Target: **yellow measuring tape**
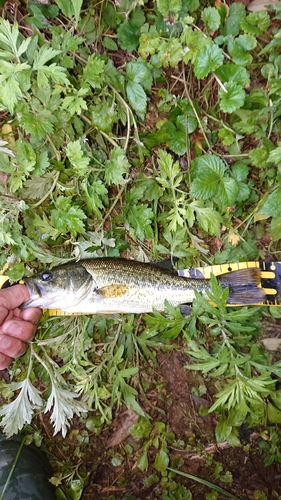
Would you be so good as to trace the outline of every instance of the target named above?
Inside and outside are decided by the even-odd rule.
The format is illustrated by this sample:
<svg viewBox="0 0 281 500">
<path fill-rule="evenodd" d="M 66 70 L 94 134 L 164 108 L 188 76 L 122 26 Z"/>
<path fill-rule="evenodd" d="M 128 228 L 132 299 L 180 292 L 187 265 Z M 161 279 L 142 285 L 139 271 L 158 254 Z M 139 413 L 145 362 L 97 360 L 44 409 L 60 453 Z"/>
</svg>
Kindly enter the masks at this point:
<svg viewBox="0 0 281 500">
<path fill-rule="evenodd" d="M 217 276 L 239 270 L 250 268 L 257 268 L 261 270 L 261 280 L 260 287 L 265 291 L 266 297 L 265 301 L 261 303 L 253 304 L 258 306 L 265 305 L 276 305 L 281 306 L 281 262 L 248 261 L 250 262 L 229 263 L 218 265 L 184 269 L 178 271 L 179 276 L 196 279 L 210 279 L 211 274 Z M 58 309 L 47 310 L 50 316 L 60 316 L 79 315 L 76 313 L 67 313 Z M 9 286 L 9 276 L 0 276 L 0 289 L 5 288 Z M 233 306 L 236 304 L 230 304 Z M 84 313 L 78 313 L 82 315 Z"/>
</svg>

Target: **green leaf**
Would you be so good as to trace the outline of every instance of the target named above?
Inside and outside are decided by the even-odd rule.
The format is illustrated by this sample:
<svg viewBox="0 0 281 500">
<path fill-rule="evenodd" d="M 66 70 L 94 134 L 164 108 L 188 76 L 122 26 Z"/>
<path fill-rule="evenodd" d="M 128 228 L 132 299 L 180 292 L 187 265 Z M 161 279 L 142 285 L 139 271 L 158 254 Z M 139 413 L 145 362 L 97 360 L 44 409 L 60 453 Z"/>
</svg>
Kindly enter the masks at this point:
<svg viewBox="0 0 281 500">
<path fill-rule="evenodd" d="M 242 20 L 246 15 L 245 10 L 245 6 L 240 3 L 231 3 L 228 15 L 226 19 L 224 33 L 227 36 L 231 35 L 234 37 L 238 35 L 240 30 L 240 24 Z"/>
<path fill-rule="evenodd" d="M 39 113 L 23 112 L 20 118 L 20 125 L 22 126 L 26 133 L 31 135 L 32 139 L 39 141 L 45 138 L 47 134 L 52 134 L 54 127 L 54 123 L 58 122 L 54 115 L 51 111 L 41 108 Z"/>
<path fill-rule="evenodd" d="M 142 472 L 147 470 L 148 468 L 148 456 L 147 451 L 143 451 L 139 456 L 137 460 L 137 465 L 138 467 Z"/>
<path fill-rule="evenodd" d="M 54 227 L 50 222 L 47 217 L 43 212 L 42 217 L 37 213 L 35 212 L 32 217 L 32 232 L 33 230 L 37 237 L 38 242 L 39 240 L 43 241 L 50 238 L 54 240 L 59 236 L 60 232 L 60 230 L 55 228 Z M 32 238 L 34 238 L 34 236 L 33 232 L 32 233 L 28 227 L 28 235 Z"/>
<path fill-rule="evenodd" d="M 119 185 L 124 184 L 124 176 L 128 171 L 130 167 L 128 160 L 125 155 L 123 149 L 119 147 L 114 147 L 111 152 L 110 160 L 105 160 L 105 180 L 108 185 L 112 184 Z"/>
<path fill-rule="evenodd" d="M 84 100 L 82 96 L 88 93 L 88 89 L 82 88 L 80 88 L 79 91 L 74 93 L 73 95 L 65 97 L 62 102 L 61 107 L 63 109 L 67 109 L 71 116 L 80 114 L 83 108 L 83 110 L 87 110 L 88 108 L 86 101 Z"/>
<path fill-rule="evenodd" d="M 203 47 L 195 58 L 194 65 L 194 73 L 197 78 L 201 79 L 207 76 L 208 74 L 216 69 L 223 64 L 224 58 L 223 50 L 214 44 L 209 44 Z"/>
<path fill-rule="evenodd" d="M 165 472 L 169 464 L 169 456 L 167 452 L 161 447 L 161 448 L 157 454 L 154 463 L 154 467 L 160 472 Z"/>
<path fill-rule="evenodd" d="M 114 40 L 112 40 L 112 38 L 105 36 L 102 42 L 104 47 L 110 51 L 118 51 L 118 46 Z"/>
<path fill-rule="evenodd" d="M 126 66 L 126 74 L 129 80 L 135 83 L 141 83 L 143 87 L 147 90 L 151 90 L 152 80 L 152 76 L 151 71 L 148 66 L 147 63 L 139 58 L 139 59 L 129 62 Z"/>
<path fill-rule="evenodd" d="M 221 21 L 220 15 L 218 11 L 215 7 L 206 7 L 202 12 L 201 17 L 206 27 L 211 31 L 215 31 L 219 29 Z"/>
<path fill-rule="evenodd" d="M 150 434 L 152 430 L 152 425 L 147 418 L 143 417 L 139 417 L 137 423 L 133 425 L 130 429 L 130 434 L 136 439 L 140 439 L 147 438 Z"/>
<path fill-rule="evenodd" d="M 81 146 L 80 141 L 78 140 L 74 142 L 69 142 L 65 149 L 66 155 L 68 158 L 73 168 L 75 173 L 79 176 L 84 176 L 87 172 L 90 161 L 90 159 L 84 156 Z"/>
<path fill-rule="evenodd" d="M 74 16 L 74 8 L 73 1 L 71 0 L 55 0 L 56 3 L 62 12 L 65 17 L 70 18 Z"/>
<path fill-rule="evenodd" d="M 228 41 L 228 49 L 229 53 L 233 60 L 236 64 L 245 66 L 251 63 L 252 57 L 248 52 L 256 47 L 257 41 L 255 37 L 251 35 L 245 35 L 240 35 L 234 39 L 230 38 Z"/>
<path fill-rule="evenodd" d="M 222 417 L 221 419 L 217 425 L 215 430 L 216 438 L 217 442 L 221 442 L 226 441 L 229 436 L 231 433 L 232 429 L 232 425 L 229 425 L 226 420 L 225 421 Z"/>
<path fill-rule="evenodd" d="M 129 102 L 131 106 L 137 113 L 144 114 L 146 111 L 147 101 L 147 97 L 145 92 L 142 86 L 138 83 L 133 82 L 129 80 L 126 86 L 126 92 Z"/>
<path fill-rule="evenodd" d="M 267 11 L 261 10 L 254 12 L 250 13 L 247 17 L 245 17 L 241 20 L 240 25 L 241 29 L 250 34 L 255 35 L 260 35 L 267 31 L 270 25 L 270 17 Z"/>
<path fill-rule="evenodd" d="M 107 132 L 111 132 L 112 129 L 115 122 L 118 121 L 118 113 L 116 109 L 115 102 L 111 100 L 105 100 L 99 101 L 94 105 L 90 107 L 92 124 L 100 130 Z"/>
<path fill-rule="evenodd" d="M 274 192 L 270 194 L 260 210 L 259 211 L 260 214 L 263 214 L 274 217 L 281 217 L 281 188 L 277 188 Z"/>
<path fill-rule="evenodd" d="M 11 26 L 8 20 L 0 18 L 0 47 L 6 51 L 7 51 L 7 57 L 13 59 L 15 58 L 19 63 L 20 59 L 20 56 L 25 53 L 31 41 L 31 37 L 27 38 L 20 42 L 21 35 L 20 37 L 18 26 L 18 23 L 16 22 Z"/>
<path fill-rule="evenodd" d="M 208 199 L 212 198 L 216 193 L 220 182 L 224 175 L 226 167 L 223 161 L 219 157 L 212 155 L 207 155 L 198 159 L 196 176 L 192 182 L 191 187 L 191 195 L 195 197 L 195 198 Z"/>
<path fill-rule="evenodd" d="M 80 233 L 84 233 L 85 229 L 83 221 L 86 217 L 85 213 L 76 205 L 72 203 L 72 198 L 70 197 L 59 196 L 55 202 L 55 207 L 57 208 L 51 210 L 51 221 L 54 227 L 59 230 L 61 234 L 65 234 L 69 232 L 74 236 Z"/>
<path fill-rule="evenodd" d="M 152 222 L 154 215 L 152 209 L 146 204 L 140 204 L 129 207 L 127 214 L 127 218 L 128 222 L 133 229 L 135 235 L 139 240 L 144 241 L 145 238 L 153 238 Z"/>
<path fill-rule="evenodd" d="M 172 13 L 176 13 L 180 11 L 182 7 L 182 0 L 158 0 L 157 3 L 157 7 L 159 11 L 164 17 L 169 15 L 170 11 Z"/>
<path fill-rule="evenodd" d="M 267 404 L 267 415 L 269 422 L 281 424 L 281 410 L 273 405 L 270 401 Z"/>
<path fill-rule="evenodd" d="M 47 45 L 43 45 L 38 51 L 36 51 L 34 55 L 33 70 L 37 71 L 38 70 L 43 69 L 46 63 L 55 57 L 62 52 L 61 50 L 57 50 L 52 48 Z"/>
<path fill-rule="evenodd" d="M 159 48 L 158 56 L 161 63 L 164 67 L 169 67 L 167 66 L 175 67 L 183 57 L 185 54 L 185 52 L 180 41 L 177 38 L 173 38 L 169 40 L 164 40 L 160 43 Z"/>
<path fill-rule="evenodd" d="M 272 218 L 270 231 L 272 236 L 273 241 L 277 241 L 281 239 L 281 216 L 277 217 L 274 217 Z"/>
<path fill-rule="evenodd" d="M 127 50 L 131 52 L 135 50 L 137 48 L 139 41 L 139 31 L 140 33 L 139 26 L 138 26 L 134 24 L 130 21 L 126 21 L 118 28 L 117 32 L 117 36 L 118 42 L 120 46 L 123 50 Z"/>
<path fill-rule="evenodd" d="M 148 58 L 149 55 L 152 55 L 156 53 L 158 49 L 161 42 L 158 31 L 153 27 L 150 27 L 150 31 L 147 33 L 143 33 L 140 35 L 139 42 L 139 46 L 138 51 L 140 55 L 144 60 Z"/>
<path fill-rule="evenodd" d="M 190 227 L 192 227 L 194 223 L 194 211 L 199 225 L 206 233 L 219 236 L 220 235 L 221 227 L 223 221 L 222 217 L 219 212 L 210 207 L 205 207 L 202 201 L 194 201 L 190 203 L 186 209 L 186 217 L 188 221 Z"/>
<path fill-rule="evenodd" d="M 276 147 L 276 148 L 271 151 L 270 151 L 267 162 L 270 163 L 272 163 L 271 162 L 281 166 L 281 147 Z"/>
<path fill-rule="evenodd" d="M 91 86 L 91 87 L 99 89 L 103 81 L 103 76 L 105 61 L 101 59 L 101 57 L 95 54 L 93 54 L 88 57 L 86 66 L 83 71 L 83 81 Z"/>
<path fill-rule="evenodd" d="M 54 181 L 55 172 L 51 171 L 44 176 L 36 177 L 35 175 L 33 176 L 25 182 L 24 195 L 25 198 L 32 200 L 36 199 L 40 199 L 44 197 L 51 187 Z"/>
<path fill-rule="evenodd" d="M 240 85 L 233 81 L 225 83 L 225 87 L 226 91 L 220 87 L 219 93 L 220 99 L 220 108 L 223 112 L 227 113 L 231 113 L 235 111 L 243 106 L 245 101 L 246 95 L 245 91 Z"/>
<path fill-rule="evenodd" d="M 250 75 L 248 71 L 242 66 L 232 63 L 228 63 L 216 69 L 215 73 L 219 78 L 222 82 L 226 82 L 233 81 L 237 84 L 241 86 L 241 87 L 248 86 L 250 82 Z"/>
<path fill-rule="evenodd" d="M 76 27 L 77 27 L 81 10 L 82 4 L 83 4 L 83 0 L 70 0 L 72 4 L 75 17 L 76 23 Z"/>
</svg>

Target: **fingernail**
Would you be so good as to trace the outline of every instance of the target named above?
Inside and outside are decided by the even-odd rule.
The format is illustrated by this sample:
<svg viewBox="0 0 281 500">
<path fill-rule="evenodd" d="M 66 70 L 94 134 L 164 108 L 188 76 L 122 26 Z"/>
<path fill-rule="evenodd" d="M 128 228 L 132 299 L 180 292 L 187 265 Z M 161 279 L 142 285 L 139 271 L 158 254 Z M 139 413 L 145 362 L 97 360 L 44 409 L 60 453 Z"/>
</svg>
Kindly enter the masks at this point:
<svg viewBox="0 0 281 500">
<path fill-rule="evenodd" d="M 3 324 L 2 329 L 3 333 L 8 334 L 13 336 L 17 336 L 21 333 L 21 329 L 17 322 L 11 321 L 7 321 L 7 322 Z"/>
<path fill-rule="evenodd" d="M 10 347 L 11 345 L 11 338 L 8 336 L 2 336 L 4 337 L 0 338 L 0 349 L 6 349 Z"/>
</svg>

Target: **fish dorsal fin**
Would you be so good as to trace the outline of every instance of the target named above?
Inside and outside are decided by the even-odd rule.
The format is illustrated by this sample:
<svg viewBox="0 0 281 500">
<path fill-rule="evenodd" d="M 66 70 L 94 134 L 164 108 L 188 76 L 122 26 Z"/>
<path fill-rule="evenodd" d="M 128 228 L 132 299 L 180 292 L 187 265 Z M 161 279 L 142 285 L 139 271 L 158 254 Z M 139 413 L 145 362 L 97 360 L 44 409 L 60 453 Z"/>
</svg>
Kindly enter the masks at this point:
<svg viewBox="0 0 281 500">
<path fill-rule="evenodd" d="M 128 286 L 123 284 L 119 284 L 117 283 L 115 284 L 107 285 L 98 289 L 98 293 L 102 295 L 105 298 L 118 298 L 124 296 L 128 291 Z"/>
</svg>

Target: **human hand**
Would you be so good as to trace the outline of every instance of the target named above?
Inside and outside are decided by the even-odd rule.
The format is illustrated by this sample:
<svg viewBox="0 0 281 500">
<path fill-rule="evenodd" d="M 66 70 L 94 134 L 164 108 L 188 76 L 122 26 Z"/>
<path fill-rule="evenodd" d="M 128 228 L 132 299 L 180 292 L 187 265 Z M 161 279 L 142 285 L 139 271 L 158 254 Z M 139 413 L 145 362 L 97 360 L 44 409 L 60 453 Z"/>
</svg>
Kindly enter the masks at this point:
<svg viewBox="0 0 281 500">
<path fill-rule="evenodd" d="M 25 353 L 27 348 L 27 342 L 33 338 L 36 330 L 36 324 L 40 319 L 42 312 L 40 308 L 29 308 L 25 310 L 20 310 L 19 307 L 22 303 L 30 298 L 27 287 L 23 285 L 17 285 L 0 291 L 0 370 L 7 368 L 13 358 L 19 357 Z"/>
</svg>

